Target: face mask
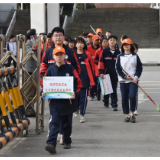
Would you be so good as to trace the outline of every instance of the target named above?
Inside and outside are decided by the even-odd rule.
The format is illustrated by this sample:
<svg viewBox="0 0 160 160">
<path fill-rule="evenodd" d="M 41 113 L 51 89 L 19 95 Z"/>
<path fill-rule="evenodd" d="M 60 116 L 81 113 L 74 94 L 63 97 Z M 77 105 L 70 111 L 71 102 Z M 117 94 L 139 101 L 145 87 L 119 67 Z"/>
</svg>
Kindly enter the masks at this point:
<svg viewBox="0 0 160 160">
<path fill-rule="evenodd" d="M 85 41 L 86 42 L 89 40 L 87 38 L 83 38 Z"/>
</svg>

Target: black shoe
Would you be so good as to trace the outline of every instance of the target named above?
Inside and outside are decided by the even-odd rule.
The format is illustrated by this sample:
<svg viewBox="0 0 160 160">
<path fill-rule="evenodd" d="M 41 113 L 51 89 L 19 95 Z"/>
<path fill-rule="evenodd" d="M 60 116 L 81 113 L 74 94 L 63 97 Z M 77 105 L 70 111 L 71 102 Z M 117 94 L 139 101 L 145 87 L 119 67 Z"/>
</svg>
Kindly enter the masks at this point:
<svg viewBox="0 0 160 160">
<path fill-rule="evenodd" d="M 126 117 L 124 120 L 124 122 L 130 122 L 130 117 Z"/>
<path fill-rule="evenodd" d="M 118 109 L 116 108 L 112 108 L 112 111 L 118 111 Z"/>
<path fill-rule="evenodd" d="M 64 144 L 64 147 L 62 148 L 66 149 L 70 149 L 71 148 L 71 144 Z"/>
<path fill-rule="evenodd" d="M 136 121 L 136 119 L 134 115 L 132 115 L 130 119 L 131 121 L 131 123 L 135 123 Z"/>
<path fill-rule="evenodd" d="M 45 148 L 45 150 L 52 154 L 56 153 L 56 149 L 54 148 L 57 148 L 53 145 L 48 144 Z"/>
<path fill-rule="evenodd" d="M 109 105 L 108 104 L 104 104 L 105 107 L 108 108 L 109 108 Z"/>
<path fill-rule="evenodd" d="M 97 100 L 100 101 L 101 99 L 101 98 L 100 94 L 97 94 Z"/>
</svg>

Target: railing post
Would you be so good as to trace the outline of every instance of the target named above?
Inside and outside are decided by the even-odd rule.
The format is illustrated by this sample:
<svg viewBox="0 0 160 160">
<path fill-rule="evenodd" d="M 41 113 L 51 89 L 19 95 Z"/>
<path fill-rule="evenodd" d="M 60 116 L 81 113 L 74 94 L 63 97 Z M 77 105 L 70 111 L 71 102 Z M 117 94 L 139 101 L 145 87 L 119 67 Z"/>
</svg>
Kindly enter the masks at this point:
<svg viewBox="0 0 160 160">
<path fill-rule="evenodd" d="M 86 3 L 84 3 L 84 10 L 86 10 Z"/>
<path fill-rule="evenodd" d="M 4 57 L 3 56 L 3 49 L 4 41 L 4 37 L 1 33 L 0 37 L 0 41 L 1 51 L 1 57 L 0 58 Z"/>
<path fill-rule="evenodd" d="M 17 48 L 17 80 L 18 82 L 17 81 L 19 88 L 20 86 L 20 39 L 19 35 L 16 36 Z"/>
<path fill-rule="evenodd" d="M 23 10 L 23 3 L 21 3 L 21 10 Z"/>
<path fill-rule="evenodd" d="M 22 35 L 21 39 L 22 41 L 22 60 L 25 56 L 25 35 Z M 25 80 L 25 73 L 22 69 L 22 84 L 24 84 Z"/>
<path fill-rule="evenodd" d="M 36 133 L 39 134 L 40 134 L 39 124 L 40 122 L 39 116 L 40 106 L 39 107 L 40 99 L 40 80 L 39 76 L 40 78 L 39 74 L 40 66 L 41 52 L 41 36 L 38 36 L 38 45 L 37 60 L 37 98 L 36 107 L 36 111 L 37 115 L 36 116 Z"/>
</svg>

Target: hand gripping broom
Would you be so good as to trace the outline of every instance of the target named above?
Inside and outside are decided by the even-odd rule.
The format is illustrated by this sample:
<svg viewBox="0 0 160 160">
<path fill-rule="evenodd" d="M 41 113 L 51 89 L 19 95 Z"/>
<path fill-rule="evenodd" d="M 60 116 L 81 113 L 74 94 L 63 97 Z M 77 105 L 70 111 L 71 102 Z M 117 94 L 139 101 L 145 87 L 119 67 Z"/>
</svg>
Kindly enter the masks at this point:
<svg viewBox="0 0 160 160">
<path fill-rule="evenodd" d="M 156 107 L 159 112 L 160 110 L 160 105 L 156 104 L 148 94 L 137 84 L 136 84 L 144 93 L 152 102 Z M 129 74 L 121 67 L 120 67 L 124 73 L 128 75 L 129 77 Z M 133 80 L 133 79 L 132 78 L 132 80 Z"/>
</svg>

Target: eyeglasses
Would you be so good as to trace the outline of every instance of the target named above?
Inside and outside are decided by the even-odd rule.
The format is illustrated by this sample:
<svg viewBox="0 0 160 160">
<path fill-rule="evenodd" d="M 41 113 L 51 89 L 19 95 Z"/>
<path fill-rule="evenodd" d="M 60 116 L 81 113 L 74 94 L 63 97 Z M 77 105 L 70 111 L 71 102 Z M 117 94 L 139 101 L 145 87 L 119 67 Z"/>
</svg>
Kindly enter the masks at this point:
<svg viewBox="0 0 160 160">
<path fill-rule="evenodd" d="M 64 36 L 62 35 L 53 35 L 53 37 L 58 38 L 58 37 L 61 38 Z"/>
</svg>

